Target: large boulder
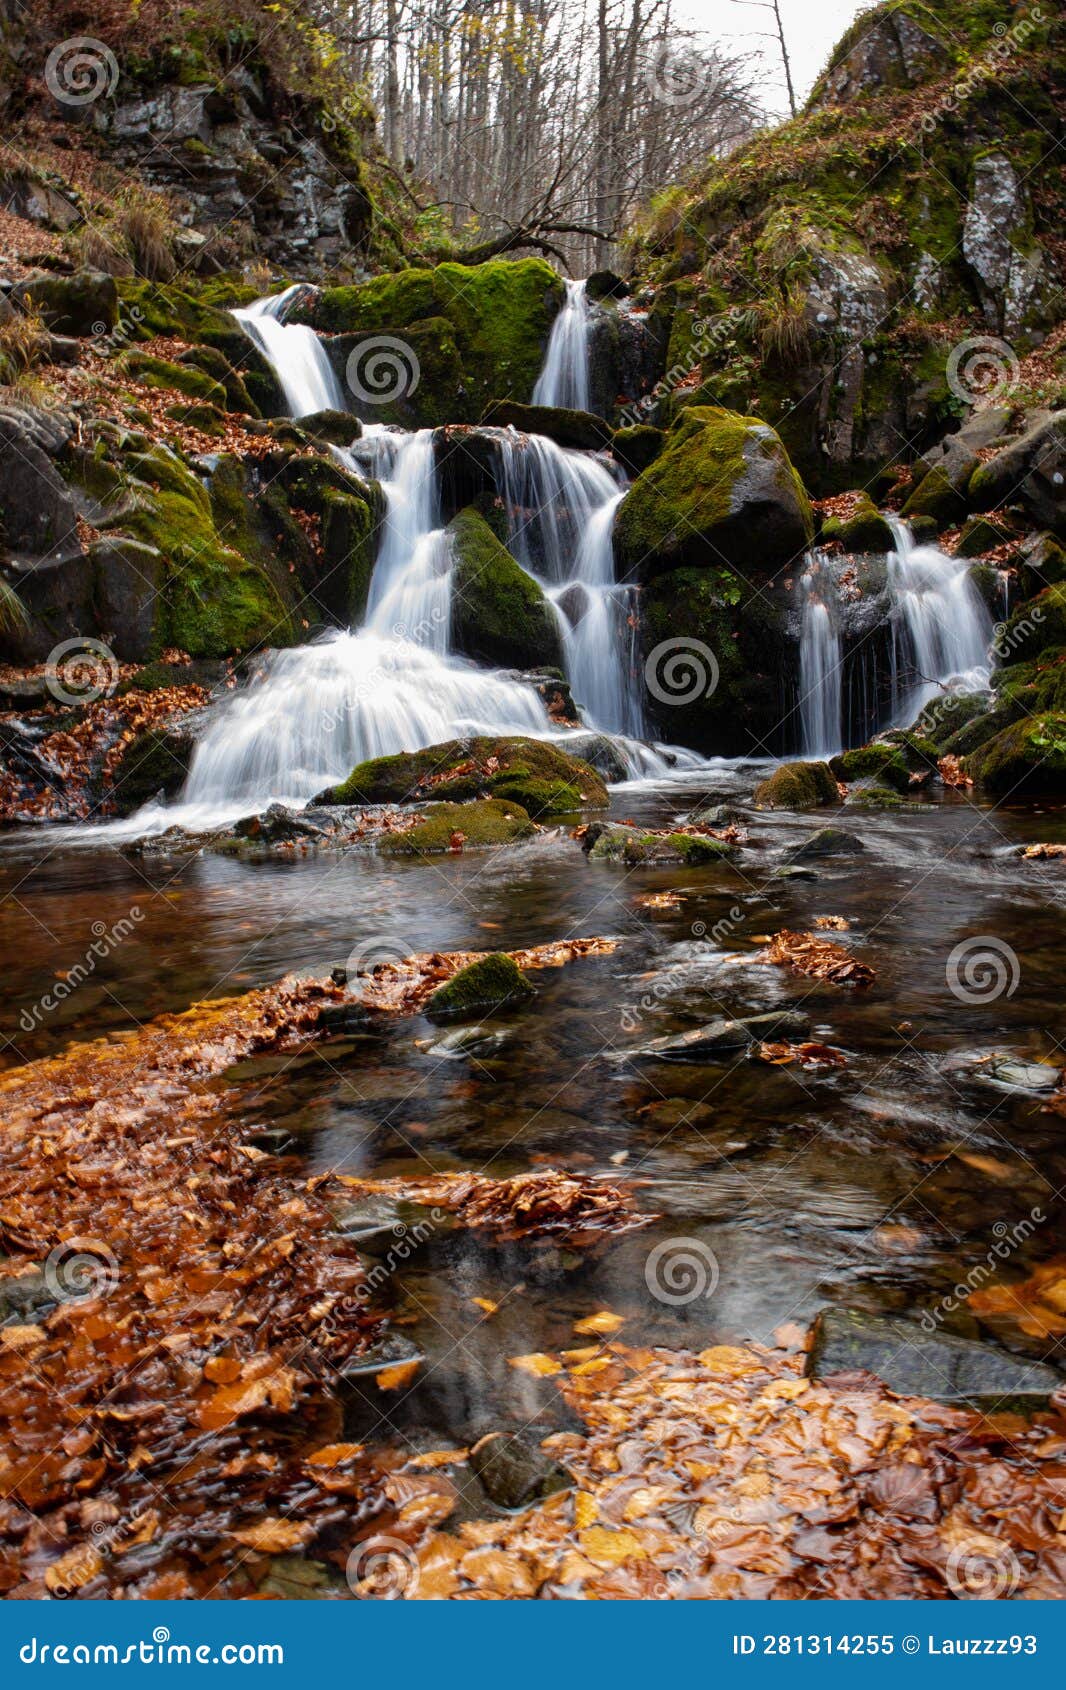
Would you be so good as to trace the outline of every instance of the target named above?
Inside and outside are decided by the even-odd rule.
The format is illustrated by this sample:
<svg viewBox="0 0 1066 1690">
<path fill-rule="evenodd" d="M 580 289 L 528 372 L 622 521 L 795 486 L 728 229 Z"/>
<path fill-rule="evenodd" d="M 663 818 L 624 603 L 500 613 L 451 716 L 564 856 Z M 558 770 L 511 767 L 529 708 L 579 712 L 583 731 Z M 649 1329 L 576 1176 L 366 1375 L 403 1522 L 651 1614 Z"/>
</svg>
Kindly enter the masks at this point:
<svg viewBox="0 0 1066 1690">
<path fill-rule="evenodd" d="M 39 315 L 48 329 L 55 334 L 82 337 L 101 337 L 113 330 L 118 322 L 118 291 L 114 277 L 98 271 L 84 270 L 69 276 L 46 274 L 34 276 L 16 286 L 12 294 L 23 307 Z"/>
<path fill-rule="evenodd" d="M 840 795 L 836 780 L 829 766 L 823 762 L 796 761 L 783 764 L 755 788 L 754 803 L 757 808 L 798 810 L 839 804 Z"/>
<path fill-rule="evenodd" d="M 600 450 L 611 446 L 614 431 L 599 417 L 583 410 L 522 404 L 512 400 L 490 402 L 481 418 L 483 425 L 504 428 L 512 427 L 521 432 L 543 435 L 565 448 L 585 450 Z"/>
<path fill-rule="evenodd" d="M 429 798 L 456 803 L 482 797 L 509 801 L 535 817 L 608 807 L 608 796 L 602 778 L 589 766 L 547 742 L 517 737 L 496 739 L 481 737 L 447 742 L 416 752 L 376 758 L 356 766 L 345 782 L 320 794 L 315 803 L 329 805 L 417 803 Z"/>
<path fill-rule="evenodd" d="M 635 482 L 620 507 L 616 524 L 616 542 L 623 574 L 645 582 L 671 570 L 688 567 L 734 570 L 745 581 L 767 579 L 802 555 L 813 537 L 813 516 L 808 498 L 777 433 L 761 420 L 717 408 L 699 406 L 685 411 L 669 432 L 662 452 Z"/>
<path fill-rule="evenodd" d="M 1000 732 L 965 759 L 967 772 L 988 791 L 1005 797 L 1066 796 L 1066 713 L 1048 713 L 1043 715 L 1025 716 Z"/>
<path fill-rule="evenodd" d="M 987 461 L 974 468 L 967 488 L 972 507 L 982 510 L 994 509 L 1008 500 L 1020 500 L 1040 525 L 1066 536 L 1066 410 L 1035 417 L 1020 436 Z"/>
<path fill-rule="evenodd" d="M 561 666 L 562 654 L 559 627 L 552 610 L 536 581 L 517 563 L 480 514 L 470 506 L 459 513 L 447 527 L 454 558 L 451 609 L 451 639 L 455 650 L 480 662 L 499 667 L 526 669 Z"/>
</svg>

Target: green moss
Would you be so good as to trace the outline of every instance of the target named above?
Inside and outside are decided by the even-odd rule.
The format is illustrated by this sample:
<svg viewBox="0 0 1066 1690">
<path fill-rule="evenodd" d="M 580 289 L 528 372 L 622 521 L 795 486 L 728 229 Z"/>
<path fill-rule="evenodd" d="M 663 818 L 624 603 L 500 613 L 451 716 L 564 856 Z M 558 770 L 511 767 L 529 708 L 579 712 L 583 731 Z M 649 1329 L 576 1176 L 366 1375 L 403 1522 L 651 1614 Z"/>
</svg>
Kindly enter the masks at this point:
<svg viewBox="0 0 1066 1690">
<path fill-rule="evenodd" d="M 678 862 L 694 867 L 731 859 L 737 855 L 737 848 L 724 841 L 707 836 L 677 831 L 668 833 L 643 831 L 629 824 L 608 824 L 597 831 L 589 849 L 590 860 L 622 863 L 628 866 L 652 865 Z"/>
<path fill-rule="evenodd" d="M 492 262 L 471 268 L 447 262 L 430 269 L 408 269 L 351 286 L 323 290 L 309 310 L 315 326 L 327 332 L 370 338 L 386 334 L 408 342 L 419 360 L 419 386 L 404 403 L 404 419 L 430 427 L 446 421 L 477 422 L 489 400 L 511 398 L 528 403 L 540 369 L 551 323 L 562 301 L 563 287 L 556 273 L 541 259 Z M 375 407 L 375 420 L 392 420 L 386 409 Z"/>
<path fill-rule="evenodd" d="M 167 575 L 157 605 L 151 641 L 155 651 L 175 645 L 195 657 L 220 657 L 268 643 L 285 644 L 292 636 L 289 618 L 278 591 L 261 567 L 224 543 L 216 530 L 209 496 L 198 479 L 172 451 L 160 446 L 148 452 L 129 452 L 123 457 L 123 502 L 101 526 L 106 533 L 127 534 L 162 553 Z"/>
<path fill-rule="evenodd" d="M 968 519 L 963 527 L 955 554 L 967 558 L 977 558 L 1014 538 L 1006 527 L 985 517 L 975 516 Z"/>
<path fill-rule="evenodd" d="M 1020 605 L 1008 620 L 997 643 L 1000 650 L 1011 655 L 1012 661 L 1019 662 L 1037 658 L 1046 648 L 1066 645 L 1066 584 L 1057 584 L 1047 588 L 1035 598 Z"/>
<path fill-rule="evenodd" d="M 1013 664 L 998 672 L 993 678 L 993 685 L 997 693 L 1003 700 L 1017 703 L 1031 713 L 1066 712 L 1066 647 L 1050 647 L 1041 653 L 1041 658 L 1025 663 Z"/>
<path fill-rule="evenodd" d="M 227 395 L 223 386 L 199 369 L 184 366 L 140 352 L 129 352 L 119 360 L 118 368 L 138 381 L 148 386 L 178 391 L 192 398 L 212 404 L 225 411 L 227 405 Z"/>
<path fill-rule="evenodd" d="M 808 546 L 813 534 L 813 516 L 806 494 L 777 434 L 761 420 L 708 406 L 687 409 L 669 431 L 662 452 L 635 482 L 619 509 L 614 535 L 625 574 L 642 579 L 679 567 L 728 565 L 764 577 Z"/>
<path fill-rule="evenodd" d="M 943 527 L 960 520 L 967 514 L 968 504 L 966 496 L 955 488 L 945 470 L 939 464 L 930 469 L 910 495 L 903 507 L 902 515 L 907 519 L 917 515 L 930 517 Z"/>
<path fill-rule="evenodd" d="M 761 809 L 802 809 L 839 804 L 840 798 L 837 783 L 829 765 L 823 762 L 808 762 L 799 761 L 783 764 L 755 788 L 754 805 Z"/>
<path fill-rule="evenodd" d="M 529 998 L 536 990 L 512 958 L 505 953 L 494 953 L 478 959 L 460 970 L 434 992 L 426 1003 L 425 1014 L 432 1018 L 455 1018 L 478 1014 Z"/>
<path fill-rule="evenodd" d="M 252 399 L 244 381 L 221 351 L 209 346 L 196 346 L 182 353 L 178 361 L 180 365 L 188 365 L 201 371 L 216 382 L 226 391 L 226 407 L 229 411 L 257 418 L 260 414 L 258 407 Z"/>
<path fill-rule="evenodd" d="M 529 669 L 560 666 L 563 657 L 557 622 L 537 582 L 516 562 L 475 509 L 467 507 L 454 518 L 448 528 L 455 564 L 452 588 L 451 633 L 454 650 L 494 667 Z"/>
<path fill-rule="evenodd" d="M 452 849 L 455 836 L 461 833 L 463 846 L 493 846 L 509 844 L 534 835 L 535 827 L 527 812 L 517 803 L 494 799 L 481 799 L 462 803 L 441 802 L 426 806 L 423 820 L 405 833 L 385 836 L 378 847 L 380 852 L 391 856 L 447 853 Z"/>
<path fill-rule="evenodd" d="M 848 751 L 830 760 L 829 766 L 835 779 L 847 784 L 868 778 L 872 778 L 901 792 L 907 791 L 910 784 L 910 772 L 907 759 L 898 745 L 874 743 Z"/>
<path fill-rule="evenodd" d="M 654 462 L 667 437 L 663 429 L 647 424 L 636 424 L 616 430 L 613 439 L 613 451 L 618 460 L 631 476 L 637 477 Z"/>
<path fill-rule="evenodd" d="M 548 742 L 517 737 L 497 739 L 482 737 L 463 741 L 451 741 L 415 752 L 373 759 L 355 767 L 347 781 L 321 795 L 319 802 L 330 804 L 378 804 L 418 802 L 430 796 L 444 800 L 459 801 L 484 796 L 503 799 L 538 817 L 608 807 L 608 796 L 601 777 L 587 764 L 566 754 Z"/>
<path fill-rule="evenodd" d="M 131 814 L 161 793 L 168 798 L 180 791 L 188 774 L 193 748 L 192 736 L 174 730 L 151 729 L 137 735 L 124 750 L 111 778 L 110 791 L 114 812 L 120 815 Z"/>
<path fill-rule="evenodd" d="M 925 708 L 915 724 L 915 728 L 919 735 L 926 736 L 934 743 L 941 754 L 945 751 L 947 741 L 970 721 L 988 709 L 988 696 L 984 693 L 967 694 L 952 694 L 935 700 Z"/>
<path fill-rule="evenodd" d="M 888 523 L 867 495 L 863 494 L 859 498 L 852 513 L 846 517 L 832 517 L 823 524 L 821 538 L 825 541 L 838 540 L 848 554 L 891 552 L 894 548 L 892 533 Z"/>
<path fill-rule="evenodd" d="M 989 792 L 1002 796 L 1020 797 L 1041 796 L 1066 796 L 1066 713 L 1049 713 L 1034 718 L 1027 716 L 1005 729 L 966 759 L 967 772 Z"/>
</svg>

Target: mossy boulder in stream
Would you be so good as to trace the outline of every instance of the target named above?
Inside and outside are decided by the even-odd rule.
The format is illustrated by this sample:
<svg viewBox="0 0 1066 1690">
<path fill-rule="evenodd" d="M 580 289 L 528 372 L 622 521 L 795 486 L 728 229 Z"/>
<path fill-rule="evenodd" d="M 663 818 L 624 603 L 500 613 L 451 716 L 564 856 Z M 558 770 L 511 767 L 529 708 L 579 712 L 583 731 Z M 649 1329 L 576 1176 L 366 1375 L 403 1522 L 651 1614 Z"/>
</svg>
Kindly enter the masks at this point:
<svg viewBox="0 0 1066 1690">
<path fill-rule="evenodd" d="M 378 848 L 383 854 L 392 856 L 413 855 L 432 855 L 460 850 L 467 846 L 486 847 L 511 844 L 534 835 L 537 827 L 525 809 L 519 804 L 499 799 L 480 799 L 462 803 L 440 802 L 426 806 L 421 820 L 408 830 L 384 836 Z"/>
<path fill-rule="evenodd" d="M 827 763 L 798 761 L 783 764 L 755 788 L 754 799 L 756 807 L 762 809 L 788 809 L 797 810 L 839 804 L 840 798 L 837 782 Z"/>
<path fill-rule="evenodd" d="M 482 425 L 504 428 L 512 427 L 521 432 L 545 436 L 564 448 L 598 451 L 611 446 L 613 435 L 611 427 L 600 417 L 583 410 L 523 404 L 513 400 L 496 400 L 487 405 L 481 419 Z"/>
<path fill-rule="evenodd" d="M 707 835 L 676 831 L 651 831 L 626 823 L 596 823 L 587 830 L 583 844 L 591 860 L 622 863 L 628 866 L 648 866 L 679 863 L 694 867 L 731 859 L 738 854 L 737 846 Z"/>
<path fill-rule="evenodd" d="M 890 553 L 894 548 L 894 541 L 889 523 L 866 494 L 860 494 L 849 515 L 829 518 L 823 524 L 821 536 L 822 541 L 838 541 L 847 554 Z"/>
<path fill-rule="evenodd" d="M 521 807 L 523 813 L 537 818 L 589 809 L 607 809 L 609 799 L 602 778 L 586 763 L 570 756 L 549 742 L 518 737 L 493 738 L 485 736 L 464 740 L 450 741 L 415 752 L 376 758 L 356 766 L 345 782 L 320 794 L 315 803 L 329 805 L 416 803 L 427 798 L 455 802 L 481 797 L 501 798 Z"/>
<path fill-rule="evenodd" d="M 435 1019 L 449 1019 L 478 1014 L 529 998 L 534 995 L 535 989 L 513 959 L 505 953 L 493 953 L 480 958 L 461 969 L 432 994 L 425 1006 L 426 1015 Z"/>
<path fill-rule="evenodd" d="M 872 743 L 866 746 L 847 751 L 831 759 L 829 767 L 835 779 L 847 784 L 865 779 L 873 779 L 904 793 L 910 785 L 910 772 L 904 752 L 898 745 Z"/>
<path fill-rule="evenodd" d="M 447 526 L 454 559 L 451 611 L 451 639 L 454 650 L 489 666 L 523 669 L 560 667 L 563 658 L 557 621 L 539 585 L 515 560 L 476 509 L 467 506 Z"/>
<path fill-rule="evenodd" d="M 108 794 L 111 810 L 120 816 L 130 815 L 157 796 L 171 797 L 182 789 L 189 771 L 194 747 L 193 734 L 181 728 L 147 730 L 137 735 L 125 749 L 113 773 Z"/>
<path fill-rule="evenodd" d="M 1007 727 L 966 758 L 966 769 L 975 781 L 991 793 L 1019 798 L 1037 796 L 1066 796 L 1066 713 L 1049 713 L 1035 717 L 1027 716 Z"/>
<path fill-rule="evenodd" d="M 777 433 L 760 419 L 717 408 L 700 406 L 686 410 L 670 430 L 661 452 L 633 485 L 619 509 L 614 535 L 623 575 L 642 580 L 686 566 L 736 569 L 746 580 L 754 576 L 763 581 L 803 552 L 813 537 L 813 515 L 807 495 Z"/>
</svg>

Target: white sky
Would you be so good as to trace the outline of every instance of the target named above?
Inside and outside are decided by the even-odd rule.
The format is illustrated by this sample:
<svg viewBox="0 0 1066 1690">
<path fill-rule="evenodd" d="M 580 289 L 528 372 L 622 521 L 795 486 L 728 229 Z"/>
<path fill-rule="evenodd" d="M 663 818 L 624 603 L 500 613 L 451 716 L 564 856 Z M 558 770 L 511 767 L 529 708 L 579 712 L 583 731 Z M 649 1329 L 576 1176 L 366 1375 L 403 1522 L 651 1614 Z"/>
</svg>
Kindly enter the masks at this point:
<svg viewBox="0 0 1066 1690">
<path fill-rule="evenodd" d="M 675 15 L 688 25 L 729 46 L 741 50 L 764 49 L 768 77 L 763 99 L 771 111 L 787 114 L 787 101 L 776 41 L 761 39 L 759 32 L 774 29 L 773 13 L 759 6 L 738 4 L 733 0 L 681 0 Z M 798 103 L 804 99 L 827 60 L 832 49 L 856 14 L 867 7 L 870 0 L 779 0 L 789 48 Z"/>
</svg>

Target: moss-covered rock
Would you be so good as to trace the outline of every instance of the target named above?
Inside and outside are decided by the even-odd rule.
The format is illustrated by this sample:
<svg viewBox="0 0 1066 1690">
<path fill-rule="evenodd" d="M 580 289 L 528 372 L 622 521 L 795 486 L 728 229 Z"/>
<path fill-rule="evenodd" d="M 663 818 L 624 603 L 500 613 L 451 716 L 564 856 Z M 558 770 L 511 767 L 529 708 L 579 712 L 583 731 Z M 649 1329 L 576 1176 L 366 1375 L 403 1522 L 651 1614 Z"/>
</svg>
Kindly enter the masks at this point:
<svg viewBox="0 0 1066 1690">
<path fill-rule="evenodd" d="M 123 355 L 118 364 L 119 370 L 145 385 L 184 393 L 191 399 L 206 402 L 225 412 L 228 402 L 225 388 L 200 369 L 182 365 L 138 351 L 132 351 Z"/>
<path fill-rule="evenodd" d="M 436 989 L 425 1005 L 425 1014 L 434 1019 L 453 1019 L 482 1014 L 489 1010 L 525 1000 L 534 995 L 536 989 L 511 957 L 504 953 L 492 953 L 469 964 Z"/>
<path fill-rule="evenodd" d="M 985 517 L 969 517 L 963 526 L 956 549 L 956 555 L 967 558 L 977 558 L 1012 540 L 1013 536 L 1004 524 L 993 521 Z"/>
<path fill-rule="evenodd" d="M 1025 717 L 1004 729 L 966 759 L 966 771 L 987 791 L 1003 797 L 1066 796 L 1066 713 L 1049 713 L 1035 717 Z"/>
<path fill-rule="evenodd" d="M 607 809 L 609 799 L 602 779 L 591 767 L 548 742 L 517 737 L 496 739 L 484 737 L 447 742 L 415 752 L 372 759 L 357 766 L 345 782 L 322 793 L 315 802 L 328 805 L 416 803 L 428 797 L 456 802 L 481 797 L 502 798 L 536 819 L 588 809 Z"/>
<path fill-rule="evenodd" d="M 831 759 L 829 767 L 836 780 L 848 784 L 866 779 L 874 779 L 901 792 L 908 790 L 910 783 L 910 771 L 907 758 L 899 744 L 874 743 L 845 752 Z"/>
<path fill-rule="evenodd" d="M 342 377 L 353 356 L 359 366 L 360 347 L 385 334 L 408 344 L 418 361 L 418 382 L 414 385 L 414 366 L 407 359 L 408 374 L 390 403 L 369 402 L 354 391 L 353 410 L 372 419 L 434 427 L 447 421 L 476 422 L 491 399 L 514 399 L 528 404 L 540 369 L 551 325 L 565 292 L 559 277 L 544 261 L 532 258 L 467 267 L 452 263 L 379 276 L 353 286 L 324 289 L 307 308 L 313 326 L 342 338 L 335 348 Z"/>
<path fill-rule="evenodd" d="M 480 662 L 497 667 L 528 669 L 561 666 L 562 650 L 557 621 L 537 582 L 516 562 L 477 510 L 468 506 L 447 527 L 454 558 L 451 610 L 451 639 L 455 650 Z"/>
<path fill-rule="evenodd" d="M 631 477 L 638 477 L 652 464 L 661 450 L 666 439 L 666 430 L 647 424 L 631 424 L 616 430 L 613 439 L 613 450 L 616 457 Z"/>
<path fill-rule="evenodd" d="M 848 554 L 875 553 L 886 553 L 894 550 L 894 542 L 890 526 L 869 497 L 862 493 L 848 516 L 829 518 L 822 526 L 821 538 L 825 541 L 838 541 Z"/>
<path fill-rule="evenodd" d="M 113 772 L 109 794 L 110 806 L 116 814 L 123 816 L 131 814 L 159 795 L 169 798 L 181 790 L 188 774 L 194 746 L 192 733 L 179 729 L 149 729 L 137 735 L 127 746 Z"/>
<path fill-rule="evenodd" d="M 928 471 L 911 493 L 903 507 L 902 514 L 906 520 L 916 516 L 929 517 L 942 527 L 962 520 L 969 508 L 967 497 L 954 486 L 946 469 L 939 464 Z"/>
<path fill-rule="evenodd" d="M 765 579 L 804 551 L 813 536 L 813 516 L 807 496 L 777 433 L 761 420 L 712 407 L 689 408 L 673 426 L 659 455 L 635 482 L 620 507 L 616 523 L 616 544 L 624 575 L 644 581 L 678 567 L 734 568 L 746 578 Z"/>
<path fill-rule="evenodd" d="M 528 813 L 517 803 L 494 798 L 473 800 L 464 803 L 442 802 L 426 806 L 422 820 L 405 832 L 386 835 L 377 847 L 381 853 L 392 856 L 431 855 L 445 853 L 468 846 L 478 847 L 507 845 L 532 836 L 537 828 Z"/>
<path fill-rule="evenodd" d="M 1048 647 L 1040 657 L 1029 662 L 1012 664 L 997 672 L 992 679 L 993 688 L 1000 702 L 1014 704 L 1031 713 L 1066 712 L 1066 647 Z"/>
<path fill-rule="evenodd" d="M 989 703 L 988 693 L 952 693 L 936 699 L 926 706 L 914 725 L 914 731 L 922 738 L 927 738 L 943 754 L 951 737 L 969 722 L 987 710 Z"/>
<path fill-rule="evenodd" d="M 179 355 L 177 362 L 199 370 L 218 383 L 225 390 L 227 410 L 257 419 L 260 414 L 259 408 L 251 396 L 244 380 L 221 351 L 215 348 L 206 346 L 194 346 Z"/>
<path fill-rule="evenodd" d="M 840 795 L 836 780 L 829 765 L 823 762 L 797 761 L 783 764 L 755 788 L 754 799 L 756 807 L 762 809 L 789 809 L 796 810 L 840 804 Z"/>
<path fill-rule="evenodd" d="M 40 274 L 20 283 L 13 289 L 14 297 L 26 308 L 38 314 L 52 333 L 77 337 L 102 336 L 114 329 L 118 320 L 119 296 L 114 278 L 99 271 L 81 270 L 72 275 Z"/>
<path fill-rule="evenodd" d="M 999 650 L 1010 655 L 1012 662 L 1028 661 L 1038 657 L 1045 648 L 1066 645 L 1066 583 L 1059 583 L 1045 589 L 1034 598 L 1018 606 L 999 633 L 997 644 Z"/>
<path fill-rule="evenodd" d="M 588 829 L 583 844 L 591 860 L 623 863 L 627 866 L 649 866 L 677 863 L 695 867 L 734 858 L 739 853 L 736 846 L 709 836 L 683 831 L 652 831 L 628 824 L 597 824 Z"/>
<path fill-rule="evenodd" d="M 846 808 L 870 808 L 886 810 L 902 809 L 906 801 L 898 790 L 875 778 L 863 778 L 849 789 L 845 802 Z"/>
<path fill-rule="evenodd" d="M 512 427 L 521 432 L 541 435 L 551 439 L 564 448 L 598 451 L 610 447 L 613 436 L 610 426 L 599 417 L 582 410 L 522 404 L 513 400 L 494 400 L 486 407 L 481 419 L 482 425 L 505 428 Z"/>
<path fill-rule="evenodd" d="M 210 498 L 202 483 L 175 453 L 162 446 L 123 453 L 120 483 L 122 496 L 99 526 L 110 536 L 129 536 L 156 551 L 162 560 L 163 576 L 160 592 L 153 596 L 151 633 L 144 656 L 150 656 L 171 645 L 196 657 L 221 657 L 267 644 L 285 644 L 292 638 L 292 624 L 280 593 L 263 568 L 225 543 L 216 529 Z"/>
</svg>

